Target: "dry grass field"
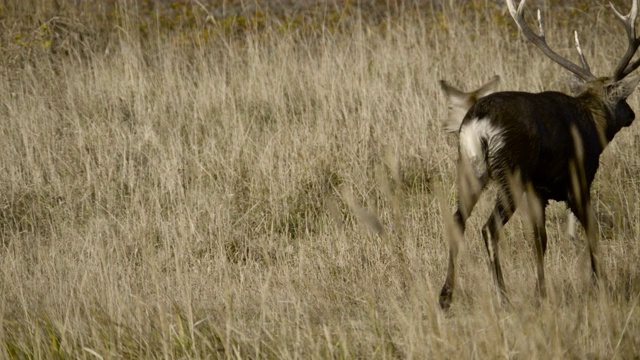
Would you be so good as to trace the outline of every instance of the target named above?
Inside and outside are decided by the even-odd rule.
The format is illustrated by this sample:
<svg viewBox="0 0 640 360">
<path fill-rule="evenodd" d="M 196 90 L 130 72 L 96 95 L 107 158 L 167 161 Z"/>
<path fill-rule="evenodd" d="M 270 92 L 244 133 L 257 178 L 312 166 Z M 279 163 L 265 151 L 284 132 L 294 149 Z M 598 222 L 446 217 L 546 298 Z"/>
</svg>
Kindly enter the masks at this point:
<svg viewBox="0 0 640 360">
<path fill-rule="evenodd" d="M 499 74 L 501 90 L 567 90 L 567 73 L 519 36 L 503 4 L 495 1 L 343 2 L 260 10 L 260 2 L 162 2 L 118 0 L 100 2 L 0 1 L 0 291 L 0 358 L 136 359 L 162 358 L 383 359 L 389 358 L 630 359 L 640 355 L 640 123 L 623 130 L 606 150 L 592 191 L 597 212 L 604 287 L 592 286 L 584 232 L 575 243 L 565 235 L 564 205 L 552 204 L 547 223 L 550 244 L 545 261 L 550 297 L 539 304 L 535 297 L 535 270 L 532 228 L 520 210 L 504 229 L 501 250 L 511 307 L 499 303 L 479 231 L 493 203 L 484 196 L 470 220 L 460 258 L 459 284 L 450 313 L 442 313 L 436 303 L 447 265 L 447 242 L 444 225 L 454 209 L 457 138 L 441 130 L 448 109 L 437 82 L 441 78 L 468 90 Z M 608 75 L 626 48 L 625 33 L 604 1 L 543 1 L 548 42 L 562 54 L 576 61 L 572 32 L 576 28 L 595 74 Z M 640 111 L 639 90 L 628 101 L 636 112 Z"/>
</svg>

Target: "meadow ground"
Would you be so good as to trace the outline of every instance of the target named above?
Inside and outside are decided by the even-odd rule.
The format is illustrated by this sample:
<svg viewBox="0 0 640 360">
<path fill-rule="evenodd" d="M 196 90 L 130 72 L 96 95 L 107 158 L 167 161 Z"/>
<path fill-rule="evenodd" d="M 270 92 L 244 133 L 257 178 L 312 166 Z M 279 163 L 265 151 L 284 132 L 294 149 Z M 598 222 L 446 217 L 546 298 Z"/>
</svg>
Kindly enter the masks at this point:
<svg viewBox="0 0 640 360">
<path fill-rule="evenodd" d="M 543 358 L 637 358 L 640 353 L 640 243 L 640 123 L 622 131 L 606 150 L 592 191 L 598 216 L 602 269 L 607 281 L 601 290 L 592 287 L 583 231 L 576 243 L 566 237 L 563 205 L 553 204 L 547 222 L 550 243 L 545 263 L 550 297 L 538 305 L 534 295 L 535 276 L 531 227 L 520 211 L 505 228 L 501 249 L 511 307 L 499 304 L 479 230 L 491 208 L 491 194 L 484 196 L 470 221 L 460 258 L 459 284 L 450 314 L 441 313 L 436 302 L 446 272 L 447 242 L 443 228 L 454 207 L 457 138 L 441 131 L 447 108 L 437 81 L 443 79 L 468 90 L 500 74 L 500 90 L 567 90 L 567 73 L 520 37 L 501 2 L 487 1 L 329 3 L 268 9 L 230 2 L 57 2 L 3 2 L 0 11 L 0 241 L 0 358 Z M 627 46 L 623 30 L 603 1 L 569 6 L 556 0 L 544 12 L 548 40 L 561 54 L 575 60 L 572 29 L 578 29 L 594 74 L 608 74 Z M 639 112 L 638 92 L 628 101 Z"/>
</svg>

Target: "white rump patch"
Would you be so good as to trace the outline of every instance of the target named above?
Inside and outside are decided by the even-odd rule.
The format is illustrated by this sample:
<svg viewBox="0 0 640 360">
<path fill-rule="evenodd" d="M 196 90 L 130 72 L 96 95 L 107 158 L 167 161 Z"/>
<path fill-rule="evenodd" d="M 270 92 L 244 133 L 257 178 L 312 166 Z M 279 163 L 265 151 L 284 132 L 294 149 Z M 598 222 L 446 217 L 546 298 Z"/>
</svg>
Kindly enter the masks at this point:
<svg viewBox="0 0 640 360">
<path fill-rule="evenodd" d="M 460 156 L 464 156 L 472 167 L 477 178 L 481 178 L 485 176 L 487 171 L 487 165 L 485 162 L 485 155 L 490 161 L 494 155 L 504 144 L 502 135 L 503 131 L 501 128 L 494 126 L 488 118 L 476 119 L 478 118 L 469 121 L 461 126 L 460 133 Z M 483 140 L 487 145 L 488 156 L 483 153 L 482 144 Z"/>
</svg>

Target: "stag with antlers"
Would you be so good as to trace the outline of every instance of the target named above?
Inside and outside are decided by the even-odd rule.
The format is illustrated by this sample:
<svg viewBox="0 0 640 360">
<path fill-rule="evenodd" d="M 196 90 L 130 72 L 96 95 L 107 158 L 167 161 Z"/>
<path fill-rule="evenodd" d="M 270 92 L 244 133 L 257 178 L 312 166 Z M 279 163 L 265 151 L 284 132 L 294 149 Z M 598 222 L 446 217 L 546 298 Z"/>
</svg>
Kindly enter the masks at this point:
<svg viewBox="0 0 640 360">
<path fill-rule="evenodd" d="M 606 146 L 622 128 L 632 125 L 635 115 L 626 101 L 640 81 L 640 75 L 630 74 L 640 66 L 640 59 L 632 61 L 640 42 L 635 32 L 635 23 L 638 12 L 638 0 L 633 0 L 629 14 L 623 15 L 611 5 L 614 13 L 624 25 L 628 41 L 628 48 L 611 76 L 597 77 L 592 73 L 578 41 L 577 32 L 575 38 L 581 66 L 562 57 L 547 45 L 538 10 L 539 33 L 534 32 L 525 21 L 523 15 L 526 0 L 521 1 L 517 7 L 512 0 L 506 0 L 509 12 L 526 38 L 535 45 L 549 58 L 578 77 L 579 81 L 573 86 L 574 96 L 552 91 L 538 93 L 516 92 L 496 92 L 478 99 L 463 117 L 459 127 L 458 192 L 458 208 L 454 215 L 454 229 L 450 235 L 448 272 L 439 297 L 440 306 L 444 309 L 450 308 L 455 282 L 458 242 L 463 236 L 466 222 L 486 185 L 492 180 L 498 183 L 498 191 L 493 211 L 481 231 L 497 286 L 501 295 L 507 295 L 499 259 L 499 231 L 516 210 L 517 202 L 525 192 L 534 230 L 537 276 L 536 288 L 540 297 L 547 296 L 543 262 L 547 244 L 545 224 L 545 209 L 550 200 L 566 202 L 585 229 L 593 277 L 598 280 L 599 268 L 597 247 L 598 237 L 596 220 L 591 201 L 590 189 L 599 165 L 599 158 Z"/>
</svg>

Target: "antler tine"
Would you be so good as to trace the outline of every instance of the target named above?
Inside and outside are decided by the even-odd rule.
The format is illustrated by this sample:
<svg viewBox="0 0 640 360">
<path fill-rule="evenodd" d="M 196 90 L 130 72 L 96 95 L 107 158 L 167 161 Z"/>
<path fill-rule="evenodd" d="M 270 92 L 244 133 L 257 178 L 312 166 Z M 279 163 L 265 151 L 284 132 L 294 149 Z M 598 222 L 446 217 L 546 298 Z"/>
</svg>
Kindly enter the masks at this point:
<svg viewBox="0 0 640 360">
<path fill-rule="evenodd" d="M 614 71 L 614 80 L 616 81 L 621 79 L 628 75 L 640 66 L 640 59 L 638 59 L 631 64 L 629 64 L 640 45 L 640 39 L 636 37 L 635 24 L 638 14 L 638 0 L 633 0 L 631 10 L 627 15 L 622 15 L 610 1 L 610 6 L 617 17 L 620 19 L 624 26 L 628 39 L 628 48 Z"/>
<path fill-rule="evenodd" d="M 596 78 L 591 72 L 582 53 L 581 57 L 584 67 L 581 67 L 561 56 L 551 49 L 546 42 L 542 26 L 540 11 L 538 9 L 538 19 L 540 31 L 540 35 L 535 34 L 527 24 L 523 17 L 524 7 L 526 0 L 522 0 L 516 10 L 516 7 L 513 0 L 506 0 L 509 11 L 516 24 L 520 29 L 528 40 L 535 44 L 544 54 L 552 60 L 579 77 L 586 81 L 594 80 Z"/>
<path fill-rule="evenodd" d="M 617 17 L 626 25 L 629 26 L 625 28 L 630 35 L 635 36 L 635 20 L 637 16 L 638 10 L 638 4 L 637 0 L 632 1 L 632 7 L 629 14 L 623 15 L 616 9 L 614 4 L 610 1 L 610 6 L 614 12 Z M 629 22 L 630 19 L 633 19 L 634 21 Z"/>
<path fill-rule="evenodd" d="M 578 33 L 577 31 L 574 31 L 576 49 L 580 57 L 583 68 L 590 72 L 590 68 L 582 50 L 581 47 L 579 40 Z"/>
</svg>

